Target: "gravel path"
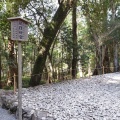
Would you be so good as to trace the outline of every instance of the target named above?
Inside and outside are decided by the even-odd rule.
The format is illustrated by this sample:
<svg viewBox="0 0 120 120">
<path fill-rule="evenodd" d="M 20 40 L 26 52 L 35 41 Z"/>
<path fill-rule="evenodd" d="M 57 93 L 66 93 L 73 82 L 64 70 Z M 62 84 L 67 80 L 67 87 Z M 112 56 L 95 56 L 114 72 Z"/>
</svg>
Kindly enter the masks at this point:
<svg viewBox="0 0 120 120">
<path fill-rule="evenodd" d="M 16 120 L 14 115 L 10 114 L 9 113 L 7 110 L 3 109 L 0 107 L 0 120 Z"/>
<path fill-rule="evenodd" d="M 14 115 L 9 113 L 9 111 L 4 109 L 2 109 L 1 104 L 2 106 L 1 99 L 0 97 L 0 120 L 16 120 Z M 1 90 L 0 88 L 0 96 L 3 94 L 4 90 Z"/>
<path fill-rule="evenodd" d="M 63 82 L 50 85 L 46 85 L 38 86 L 33 88 L 23 89 L 23 99 L 22 97 L 23 103 L 23 108 L 35 111 L 47 111 L 49 115 L 49 116 L 53 116 L 57 120 L 120 120 L 120 73 L 110 73 L 112 74 L 107 74 L 98 76 L 94 76 L 89 79 L 70 80 L 68 81 Z M 1 120 L 12 120 L 10 119 L 0 119 Z"/>
<path fill-rule="evenodd" d="M 120 73 L 111 73 L 113 74 L 108 74 L 100 76 L 96 76 L 92 77 L 89 79 L 84 79 L 68 81 L 51 85 L 45 86 L 38 86 L 34 88 L 31 88 L 24 90 L 23 95 L 23 105 L 25 109 L 27 107 L 26 106 L 31 109 L 47 111 L 58 120 L 120 120 Z"/>
</svg>

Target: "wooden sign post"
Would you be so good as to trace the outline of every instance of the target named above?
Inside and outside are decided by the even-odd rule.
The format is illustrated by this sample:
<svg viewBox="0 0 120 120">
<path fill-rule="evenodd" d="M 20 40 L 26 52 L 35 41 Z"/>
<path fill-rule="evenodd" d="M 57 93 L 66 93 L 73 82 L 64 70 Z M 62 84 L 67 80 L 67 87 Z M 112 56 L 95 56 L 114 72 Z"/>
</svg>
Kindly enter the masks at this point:
<svg viewBox="0 0 120 120">
<path fill-rule="evenodd" d="M 20 17 L 11 17 L 13 18 L 9 18 L 7 19 L 11 21 L 11 40 L 19 41 L 18 42 L 18 111 L 19 117 L 18 115 L 19 120 L 22 120 L 22 51 L 21 42 L 26 41 L 27 41 L 28 37 L 28 24 L 29 22 L 27 20 Z"/>
</svg>

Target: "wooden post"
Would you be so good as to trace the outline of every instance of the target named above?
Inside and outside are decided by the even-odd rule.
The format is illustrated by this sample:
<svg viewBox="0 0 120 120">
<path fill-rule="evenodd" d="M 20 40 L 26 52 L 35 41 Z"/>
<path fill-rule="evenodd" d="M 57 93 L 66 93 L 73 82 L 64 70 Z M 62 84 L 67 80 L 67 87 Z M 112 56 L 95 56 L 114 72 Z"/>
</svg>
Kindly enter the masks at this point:
<svg viewBox="0 0 120 120">
<path fill-rule="evenodd" d="M 18 119 L 21 120 L 22 120 L 22 53 L 21 42 L 26 41 L 27 41 L 28 37 L 28 23 L 30 22 L 25 19 L 20 17 L 12 17 L 7 19 L 11 21 L 11 40 L 19 41 L 18 42 L 18 111 L 19 109 L 18 114 L 19 114 Z"/>
<path fill-rule="evenodd" d="M 104 65 L 103 67 L 103 75 L 104 73 Z"/>
<path fill-rule="evenodd" d="M 22 52 L 21 43 L 22 42 L 18 41 L 18 104 L 19 116 L 19 120 L 22 120 Z"/>
<path fill-rule="evenodd" d="M 14 72 L 14 95 L 16 91 L 16 76 Z"/>
</svg>

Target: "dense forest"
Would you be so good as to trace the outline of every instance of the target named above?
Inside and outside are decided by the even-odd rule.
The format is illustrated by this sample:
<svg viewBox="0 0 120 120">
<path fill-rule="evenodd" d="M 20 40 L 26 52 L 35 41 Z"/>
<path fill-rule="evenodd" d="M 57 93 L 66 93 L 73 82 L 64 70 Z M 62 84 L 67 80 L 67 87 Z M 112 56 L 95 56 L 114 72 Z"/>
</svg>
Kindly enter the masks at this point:
<svg viewBox="0 0 120 120">
<path fill-rule="evenodd" d="M 23 77 L 22 75 L 23 83 L 23 87 L 34 86 L 45 83 L 59 82 L 60 81 L 79 78 L 82 77 L 87 77 L 91 75 L 97 75 L 119 71 L 120 55 L 119 43 L 120 37 L 120 0 L 2 0 L 0 3 L 0 88 L 8 88 L 5 86 L 13 86 L 14 82 L 18 80 L 18 47 L 17 42 L 11 40 L 10 29 L 10 23 L 7 18 L 11 17 L 20 16 L 30 21 L 28 36 L 28 41 L 22 43 L 22 69 Z"/>
</svg>

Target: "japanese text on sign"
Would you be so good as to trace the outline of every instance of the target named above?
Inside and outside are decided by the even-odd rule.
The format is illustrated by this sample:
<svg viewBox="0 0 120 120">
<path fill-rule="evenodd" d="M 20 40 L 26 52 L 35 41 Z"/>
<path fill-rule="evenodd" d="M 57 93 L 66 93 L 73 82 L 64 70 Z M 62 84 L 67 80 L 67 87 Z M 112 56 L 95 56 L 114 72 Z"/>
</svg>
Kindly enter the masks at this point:
<svg viewBox="0 0 120 120">
<path fill-rule="evenodd" d="M 18 20 L 15 21 L 15 20 L 11 22 L 11 39 L 14 40 L 18 40 L 23 41 L 28 39 L 28 27 L 26 23 L 22 21 Z"/>
</svg>

